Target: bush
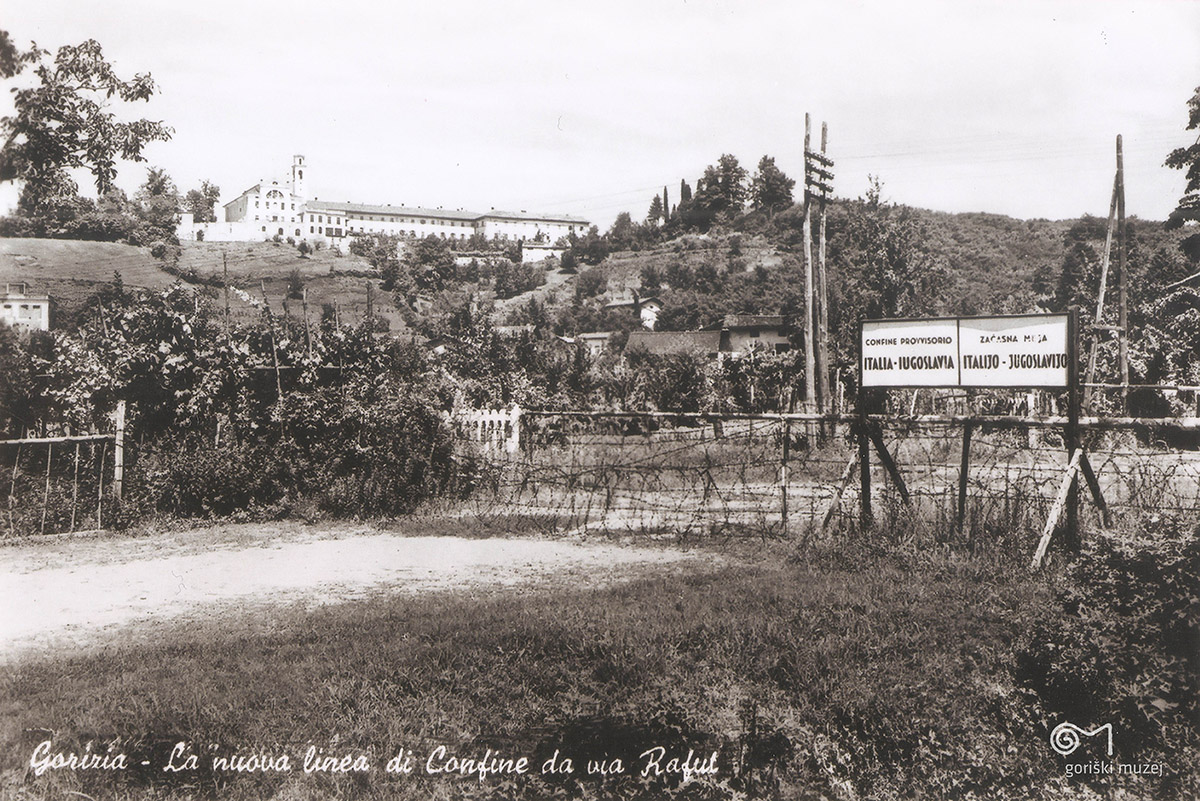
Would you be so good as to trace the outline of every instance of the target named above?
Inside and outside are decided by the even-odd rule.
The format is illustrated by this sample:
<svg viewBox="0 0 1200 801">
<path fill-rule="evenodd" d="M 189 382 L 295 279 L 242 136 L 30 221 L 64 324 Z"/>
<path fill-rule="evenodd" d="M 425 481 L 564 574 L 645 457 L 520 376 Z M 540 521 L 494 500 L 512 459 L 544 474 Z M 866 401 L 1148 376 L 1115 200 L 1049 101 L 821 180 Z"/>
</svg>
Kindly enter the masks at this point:
<svg viewBox="0 0 1200 801">
<path fill-rule="evenodd" d="M 423 501 L 442 494 L 466 492 L 476 479 L 474 463 L 455 456 L 453 441 L 428 398 L 395 384 L 382 393 L 362 384 L 348 392 L 318 390 L 287 395 L 283 410 L 285 439 L 259 437 L 240 444 L 227 439 L 218 446 L 207 440 L 163 443 L 131 469 L 129 503 L 142 511 L 182 517 L 252 519 L 274 519 L 285 515 L 300 501 L 315 502 L 324 512 L 351 517 L 393 516 L 410 512 Z"/>
<path fill-rule="evenodd" d="M 1141 539 L 1098 538 L 1067 571 L 1056 609 L 1038 619 L 1018 652 L 1017 681 L 1035 693 L 1045 712 L 1047 729 L 1065 721 L 1087 728 L 1112 723 L 1114 736 L 1114 759 L 1123 762 L 1165 762 L 1170 768 L 1166 781 L 1178 786 L 1161 788 L 1196 797 L 1200 790 L 1200 763 L 1185 758 L 1200 749 L 1200 537 L 1172 521 L 1152 523 Z M 1110 778 L 1094 777 L 1094 787 L 1103 786 Z"/>
<path fill-rule="evenodd" d="M 41 236 L 41 228 L 35 221 L 19 216 L 0 217 L 0 237 L 7 238 L 29 238 Z"/>
</svg>

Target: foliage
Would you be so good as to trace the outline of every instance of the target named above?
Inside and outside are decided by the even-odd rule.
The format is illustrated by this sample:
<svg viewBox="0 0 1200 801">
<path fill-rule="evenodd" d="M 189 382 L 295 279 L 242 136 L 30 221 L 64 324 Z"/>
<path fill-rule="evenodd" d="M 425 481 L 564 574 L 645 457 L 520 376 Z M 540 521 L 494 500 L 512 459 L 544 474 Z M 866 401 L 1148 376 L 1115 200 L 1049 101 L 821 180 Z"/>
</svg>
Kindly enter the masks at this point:
<svg viewBox="0 0 1200 801">
<path fill-rule="evenodd" d="M 659 194 L 655 194 L 652 200 L 647 213 L 647 222 L 651 224 L 658 224 L 665 216 L 662 198 Z"/>
<path fill-rule="evenodd" d="M 1035 694 L 1044 712 L 1046 732 L 1064 720 L 1086 728 L 1112 723 L 1116 756 L 1123 762 L 1165 762 L 1172 767 L 1167 781 L 1180 798 L 1200 791 L 1200 770 L 1195 762 L 1179 764 L 1178 755 L 1197 752 L 1200 747 L 1200 540 L 1191 523 L 1164 519 L 1151 521 L 1140 538 L 1099 537 L 1069 567 L 1055 607 L 1041 615 L 1018 649 L 1016 679 Z M 1080 777 L 1098 790 L 1113 783 L 1111 777 Z"/>
<path fill-rule="evenodd" d="M 36 85 L 13 90 L 14 114 L 0 119 L 0 130 L 6 142 L 0 152 L 0 181 L 24 181 L 21 209 L 28 216 L 44 216 L 62 199 L 76 195 L 75 183 L 67 176 L 67 170 L 86 167 L 93 175 L 98 193 L 103 196 L 112 186 L 118 159 L 141 162 L 143 149 L 149 142 L 169 140 L 173 131 L 162 123 L 143 119 L 123 123 L 110 108 L 114 99 L 127 103 L 148 100 L 156 89 L 149 74 L 140 74 L 123 81 L 104 58 L 99 44 L 91 39 L 77 46 L 61 46 L 51 61 L 49 52 L 35 46 L 16 61 L 35 64 Z"/>
<path fill-rule="evenodd" d="M 1189 221 L 1200 221 L 1200 139 L 1189 146 L 1174 149 L 1168 156 L 1165 163 L 1169 168 L 1185 170 L 1186 182 L 1185 193 L 1168 219 L 1167 224 L 1169 228 L 1179 228 Z M 1186 129 L 1190 131 L 1200 129 L 1200 87 L 1197 87 L 1194 95 L 1188 101 L 1189 115 Z"/>
<path fill-rule="evenodd" d="M 795 185 L 795 180 L 787 176 L 776 166 L 774 158 L 764 155 L 758 165 L 757 171 L 752 180 L 750 188 L 751 207 L 768 211 L 775 211 L 791 205 L 793 201 L 792 191 Z"/>
<path fill-rule="evenodd" d="M 401 264 L 400 255 L 401 239 L 398 235 L 383 233 L 371 233 L 352 237 L 349 247 L 350 253 L 364 258 L 378 271 L 381 279 L 381 288 L 385 291 L 392 291 L 396 289 L 400 278 Z"/>
<path fill-rule="evenodd" d="M 599 295 L 607 290 L 607 277 L 602 269 L 593 268 L 580 273 L 575 285 L 575 292 L 576 302 Z"/>
<path fill-rule="evenodd" d="M 455 266 L 454 257 L 447 242 L 435 235 L 430 235 L 411 244 L 405 252 L 404 263 L 410 273 L 417 288 L 426 291 L 440 291 L 455 276 Z"/>
<path fill-rule="evenodd" d="M 216 222 L 215 207 L 220 197 L 220 188 L 211 182 L 203 180 L 199 189 L 193 189 L 188 191 L 183 201 L 184 210 L 192 214 L 194 222 Z"/>
</svg>

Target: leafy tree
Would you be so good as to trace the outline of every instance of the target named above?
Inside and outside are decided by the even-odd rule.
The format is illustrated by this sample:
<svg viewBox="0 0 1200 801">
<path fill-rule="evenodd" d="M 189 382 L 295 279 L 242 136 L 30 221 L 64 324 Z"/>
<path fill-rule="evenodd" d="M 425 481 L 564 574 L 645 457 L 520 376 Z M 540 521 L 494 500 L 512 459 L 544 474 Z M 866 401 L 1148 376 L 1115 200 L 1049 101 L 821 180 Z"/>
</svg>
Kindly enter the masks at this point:
<svg viewBox="0 0 1200 801">
<path fill-rule="evenodd" d="M 720 196 L 724 201 L 729 210 L 740 211 L 746 198 L 747 191 L 746 187 L 747 171 L 741 167 L 736 157 L 731 154 L 723 154 L 718 161 L 717 168 L 718 177 L 717 188 Z"/>
<path fill-rule="evenodd" d="M 385 291 L 393 291 L 400 277 L 401 263 L 399 254 L 400 244 L 400 236 L 383 233 L 373 233 L 352 238 L 349 248 L 352 254 L 365 258 L 379 273 L 381 280 L 381 288 Z"/>
<path fill-rule="evenodd" d="M 304 283 L 302 275 L 297 267 L 289 272 L 287 280 L 287 298 L 297 300 L 302 299 L 304 295 Z"/>
<path fill-rule="evenodd" d="M 647 214 L 647 222 L 652 225 L 656 224 L 664 217 L 662 203 L 662 198 L 656 194 L 653 198 Z"/>
<path fill-rule="evenodd" d="M 179 195 L 176 186 L 164 169 L 151 166 L 147 172 L 146 180 L 135 194 L 134 199 L 142 218 L 151 225 L 172 232 L 178 223 Z"/>
<path fill-rule="evenodd" d="M 5 139 L 0 151 L 0 181 L 24 181 L 22 209 L 36 210 L 44 208 L 56 198 L 73 196 L 76 188 L 65 171 L 75 168 L 86 168 L 92 173 L 98 193 L 102 195 L 112 187 L 118 159 L 143 162 L 142 150 L 150 141 L 167 141 L 174 132 L 162 123 L 143 119 L 123 123 L 110 108 L 114 98 L 124 102 L 148 100 L 156 89 L 149 74 L 140 74 L 123 81 L 103 57 L 100 45 L 92 39 L 75 46 L 62 46 L 51 60 L 49 51 L 33 47 L 28 53 L 15 53 L 5 34 L 0 66 L 5 71 L 19 71 L 24 64 L 36 64 L 37 86 L 13 91 L 14 114 L 0 119 L 0 133 Z"/>
<path fill-rule="evenodd" d="M 609 249 L 604 239 L 600 234 L 597 226 L 592 225 L 584 236 L 573 243 L 572 249 L 578 260 L 586 264 L 597 265 L 607 257 Z"/>
<path fill-rule="evenodd" d="M 455 266 L 454 257 L 447 242 L 436 235 L 430 235 L 411 244 L 405 254 L 404 263 L 408 268 L 418 288 L 427 291 L 438 291 L 444 288 L 446 282 L 455 275 Z"/>
<path fill-rule="evenodd" d="M 830 307 L 831 341 L 841 344 L 842 351 L 834 357 L 846 361 L 853 357 L 845 345 L 856 341 L 855 327 L 861 318 L 885 318 L 933 314 L 943 309 L 947 301 L 947 278 L 940 264 L 927 249 L 928 231 L 917 214 L 911 209 L 882 201 L 882 184 L 873 176 L 866 196 L 848 204 L 846 217 L 831 221 L 831 273 L 841 285 L 831 288 Z"/>
<path fill-rule="evenodd" d="M 668 222 L 671 216 L 671 208 L 667 188 L 664 184 L 662 198 L 662 219 L 664 223 Z"/>
<path fill-rule="evenodd" d="M 621 212 L 617 217 L 606 236 L 609 249 L 615 251 L 629 250 L 633 247 L 635 232 L 635 227 L 629 212 Z"/>
<path fill-rule="evenodd" d="M 692 191 L 686 180 L 681 179 L 680 186 L 680 204 L 691 201 L 692 197 Z"/>
<path fill-rule="evenodd" d="M 1184 195 L 1179 201 L 1176 208 L 1169 217 L 1167 223 L 1167 228 L 1178 228 L 1190 221 L 1200 221 L 1200 138 L 1188 147 L 1175 148 L 1166 158 L 1166 166 L 1176 169 L 1184 169 L 1187 181 Z M 1188 102 L 1189 112 L 1188 131 L 1200 128 L 1200 86 L 1195 93 Z M 1200 234 L 1194 234 L 1180 244 L 1193 260 L 1200 260 Z"/>
<path fill-rule="evenodd" d="M 698 180 L 696 193 L 687 209 L 681 204 L 680 216 L 685 227 L 705 231 L 720 218 L 728 219 L 741 210 L 746 196 L 746 172 L 732 154 L 722 154 L 717 164 L 706 167 L 703 176 Z"/>
<path fill-rule="evenodd" d="M 576 284 L 575 295 L 577 302 L 601 294 L 607 290 L 607 277 L 603 271 L 596 269 L 592 269 L 580 273 Z"/>
<path fill-rule="evenodd" d="M 192 214 L 195 222 L 216 222 L 215 208 L 220 196 L 220 191 L 219 187 L 204 179 L 199 189 L 188 190 L 183 202 L 184 209 Z"/>
<path fill-rule="evenodd" d="M 795 185 L 795 180 L 788 177 L 776 166 L 774 158 L 764 155 L 758 165 L 757 171 L 751 183 L 750 195 L 753 208 L 771 212 L 792 205 L 793 201 L 792 191 Z"/>
<path fill-rule="evenodd" d="M 578 260 L 572 248 L 564 252 L 561 261 L 560 268 L 562 272 L 570 274 L 577 272 L 578 266 Z"/>
</svg>

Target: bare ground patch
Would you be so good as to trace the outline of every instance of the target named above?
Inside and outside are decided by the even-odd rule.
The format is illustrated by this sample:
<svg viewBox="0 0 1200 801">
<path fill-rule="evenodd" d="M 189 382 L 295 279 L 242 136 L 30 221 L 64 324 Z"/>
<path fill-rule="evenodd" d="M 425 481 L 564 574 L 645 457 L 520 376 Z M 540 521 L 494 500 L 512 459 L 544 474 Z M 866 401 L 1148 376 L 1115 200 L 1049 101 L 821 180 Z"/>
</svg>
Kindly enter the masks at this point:
<svg viewBox="0 0 1200 801">
<path fill-rule="evenodd" d="M 0 660 L 25 654 L 91 646 L 146 635 L 169 623 L 230 621 L 285 605 L 317 606 L 383 594 L 420 594 L 458 590 L 490 592 L 601 585 L 645 575 L 647 571 L 673 571 L 715 565 L 724 560 L 711 553 L 572 541 L 513 538 L 474 539 L 455 536 L 407 536 L 348 525 L 317 527 L 280 524 L 267 526 L 231 526 L 160 534 L 138 539 L 63 540 L 53 543 L 36 543 L 0 549 L 0 599 L 6 612 L 0 617 Z"/>
</svg>

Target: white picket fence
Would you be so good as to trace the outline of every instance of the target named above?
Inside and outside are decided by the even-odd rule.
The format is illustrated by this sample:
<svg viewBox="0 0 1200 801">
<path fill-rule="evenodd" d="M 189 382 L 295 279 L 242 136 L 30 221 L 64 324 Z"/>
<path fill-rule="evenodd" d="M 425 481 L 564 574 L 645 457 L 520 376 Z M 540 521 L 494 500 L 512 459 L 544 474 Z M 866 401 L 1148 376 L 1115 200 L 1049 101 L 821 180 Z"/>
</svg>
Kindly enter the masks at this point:
<svg viewBox="0 0 1200 801">
<path fill-rule="evenodd" d="M 496 455 L 518 453 L 520 445 L 520 424 L 521 408 L 515 405 L 510 409 L 497 409 L 463 410 L 453 413 L 450 418 L 459 435 L 477 444 L 483 453 Z"/>
</svg>

